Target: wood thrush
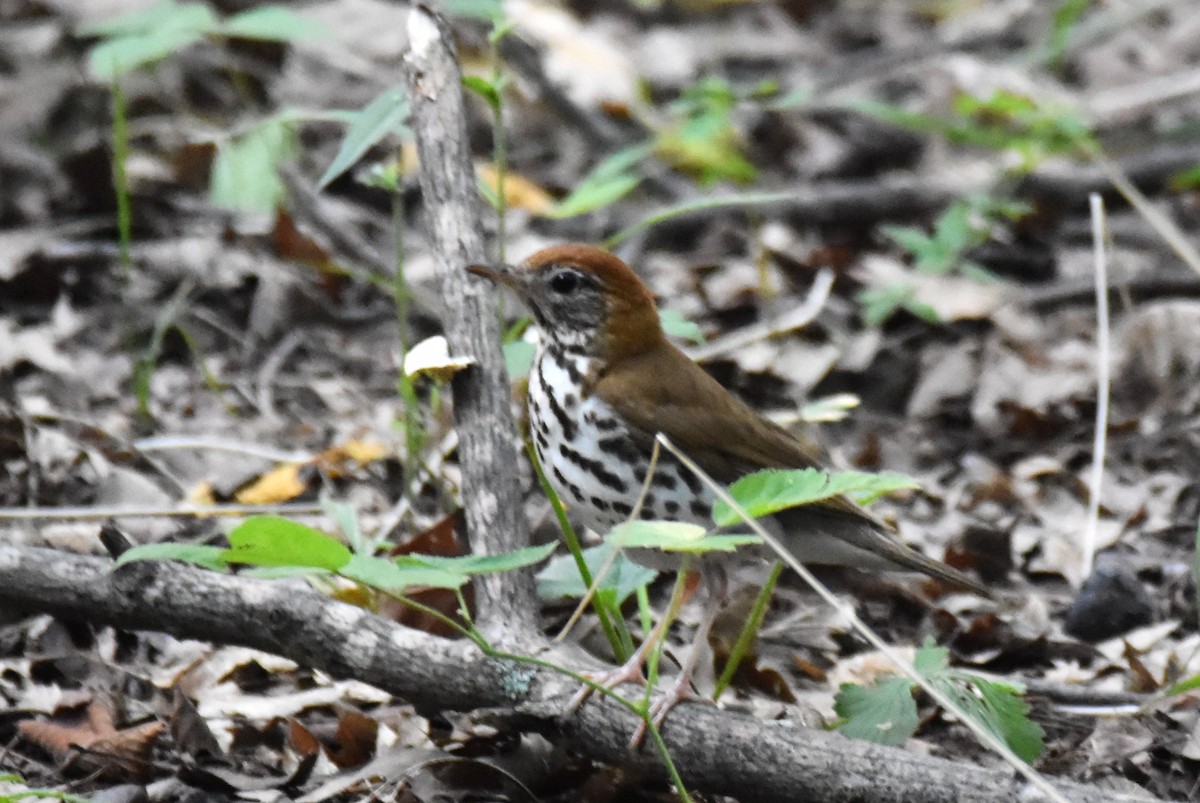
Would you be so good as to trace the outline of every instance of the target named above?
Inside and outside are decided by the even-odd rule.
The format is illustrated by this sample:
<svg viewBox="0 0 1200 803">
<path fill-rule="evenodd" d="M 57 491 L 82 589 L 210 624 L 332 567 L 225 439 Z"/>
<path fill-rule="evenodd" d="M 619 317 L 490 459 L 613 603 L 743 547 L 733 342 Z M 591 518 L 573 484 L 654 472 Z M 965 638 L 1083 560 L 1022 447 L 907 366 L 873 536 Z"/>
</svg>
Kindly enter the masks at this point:
<svg viewBox="0 0 1200 803">
<path fill-rule="evenodd" d="M 530 429 L 538 457 L 556 493 L 586 525 L 601 535 L 632 515 L 650 467 L 657 433 L 662 433 L 718 482 L 729 484 L 744 475 L 763 468 L 799 469 L 818 466 L 817 458 L 799 439 L 747 407 L 666 339 L 651 292 L 625 263 L 606 251 L 586 245 L 570 244 L 543 249 L 516 266 L 468 266 L 469 272 L 513 288 L 532 312 L 542 336 L 527 388 Z M 987 587 L 895 540 L 888 526 L 846 498 L 781 511 L 766 523 L 801 562 L 844 565 L 865 569 L 915 570 L 990 598 Z M 673 520 L 711 526 L 713 492 L 671 454 L 661 455 L 639 512 L 641 518 Z M 690 676 L 725 595 L 724 571 L 719 559 L 701 561 L 710 595 L 714 596 L 677 681 L 652 707 L 653 720 L 660 724 L 673 705 L 690 695 Z M 670 619 L 666 617 L 622 668 L 596 679 L 606 686 L 642 680 L 641 665 Z M 660 569 L 677 569 L 681 561 L 671 554 L 631 549 L 633 559 Z M 589 694 L 587 687 L 569 705 L 576 708 Z M 640 725 L 632 740 L 636 746 L 644 732 Z"/>
<path fill-rule="evenodd" d="M 797 437 L 751 410 L 666 339 L 652 294 L 631 268 L 611 253 L 588 245 L 570 244 L 541 249 L 517 266 L 469 266 L 468 271 L 512 288 L 532 311 L 542 337 L 529 380 L 528 397 L 530 427 L 537 454 L 557 494 L 588 527 L 602 534 L 631 515 L 649 466 L 655 437 L 660 431 L 718 482 L 727 483 L 763 468 L 803 468 L 819 466 L 817 458 Z M 992 596 L 985 586 L 895 540 L 888 526 L 844 497 L 777 513 L 772 524 L 800 562 L 843 565 L 872 570 L 914 570 L 984 596 Z M 661 456 L 640 513 L 641 518 L 675 520 L 711 526 L 712 492 L 671 455 Z"/>
</svg>

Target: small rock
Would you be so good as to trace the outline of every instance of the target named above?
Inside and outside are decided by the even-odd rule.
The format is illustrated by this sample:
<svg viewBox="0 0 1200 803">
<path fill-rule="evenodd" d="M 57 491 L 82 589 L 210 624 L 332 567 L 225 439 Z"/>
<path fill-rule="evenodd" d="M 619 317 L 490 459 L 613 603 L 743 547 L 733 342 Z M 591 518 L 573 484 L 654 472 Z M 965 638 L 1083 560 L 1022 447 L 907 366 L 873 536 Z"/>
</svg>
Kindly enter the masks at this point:
<svg viewBox="0 0 1200 803">
<path fill-rule="evenodd" d="M 1067 613 L 1064 626 L 1067 633 L 1084 641 L 1096 642 L 1115 637 L 1152 622 L 1154 609 L 1146 589 L 1130 568 L 1113 558 L 1098 564 L 1083 586 Z"/>
</svg>

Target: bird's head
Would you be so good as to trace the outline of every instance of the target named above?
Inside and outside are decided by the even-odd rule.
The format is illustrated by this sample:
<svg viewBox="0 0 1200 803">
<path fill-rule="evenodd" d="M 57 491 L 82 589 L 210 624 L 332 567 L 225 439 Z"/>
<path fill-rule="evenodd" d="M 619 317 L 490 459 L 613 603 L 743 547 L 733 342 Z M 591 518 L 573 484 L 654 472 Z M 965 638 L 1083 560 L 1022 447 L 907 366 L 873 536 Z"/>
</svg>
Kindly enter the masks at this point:
<svg viewBox="0 0 1200 803">
<path fill-rule="evenodd" d="M 566 244 L 540 250 L 517 265 L 473 265 L 466 267 L 469 272 L 512 288 L 531 311 L 548 345 L 570 350 L 578 350 L 610 361 L 634 355 L 659 345 L 663 336 L 653 295 L 628 265 L 609 252 L 589 245 Z"/>
</svg>

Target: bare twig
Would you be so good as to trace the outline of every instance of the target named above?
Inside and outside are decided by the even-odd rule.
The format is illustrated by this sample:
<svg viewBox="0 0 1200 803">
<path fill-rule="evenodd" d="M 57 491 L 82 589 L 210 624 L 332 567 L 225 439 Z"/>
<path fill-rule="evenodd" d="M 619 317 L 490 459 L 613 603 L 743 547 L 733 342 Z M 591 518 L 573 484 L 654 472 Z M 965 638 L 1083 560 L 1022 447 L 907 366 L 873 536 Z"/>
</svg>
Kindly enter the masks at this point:
<svg viewBox="0 0 1200 803">
<path fill-rule="evenodd" d="M 1093 193 L 1089 198 L 1093 231 L 1095 292 L 1097 311 L 1097 354 L 1096 361 L 1097 383 L 1097 403 L 1087 517 L 1084 538 L 1080 583 L 1084 581 L 1092 572 L 1099 519 L 1100 498 L 1104 469 L 1110 388 L 1110 374 L 1109 317 L 1105 219 L 1103 201 L 1099 194 Z"/>
<path fill-rule="evenodd" d="M 446 335 L 452 354 L 472 357 L 473 365 L 457 373 L 452 382 L 460 461 L 463 469 L 463 503 L 473 551 L 479 554 L 514 550 L 530 543 L 515 464 L 517 445 L 510 409 L 510 390 L 501 352 L 496 295 L 488 282 L 467 276 L 465 265 L 485 260 L 479 197 L 471 165 L 460 73 L 446 23 L 424 5 L 411 10 L 408 22 L 409 51 L 404 57 L 421 168 L 421 186 L 431 247 L 434 253 L 445 316 Z M 516 572 L 478 576 L 476 589 L 481 628 L 495 638 L 536 638 L 537 603 L 531 570 Z"/>
<path fill-rule="evenodd" d="M 265 514 L 291 516 L 322 513 L 321 506 L 311 503 L 284 503 L 269 505 L 240 505 L 156 506 L 134 506 L 128 505 L 110 506 L 0 507 L 0 520 L 102 520 L 112 518 L 169 518 L 236 517 Z"/>
<path fill-rule="evenodd" d="M 818 274 L 808 294 L 802 303 L 784 314 L 732 332 L 726 336 L 712 340 L 707 343 L 685 349 L 688 356 L 697 361 L 703 361 L 744 348 L 758 341 L 799 329 L 811 322 L 820 312 L 828 298 L 833 284 L 833 273 L 827 269 Z"/>
</svg>

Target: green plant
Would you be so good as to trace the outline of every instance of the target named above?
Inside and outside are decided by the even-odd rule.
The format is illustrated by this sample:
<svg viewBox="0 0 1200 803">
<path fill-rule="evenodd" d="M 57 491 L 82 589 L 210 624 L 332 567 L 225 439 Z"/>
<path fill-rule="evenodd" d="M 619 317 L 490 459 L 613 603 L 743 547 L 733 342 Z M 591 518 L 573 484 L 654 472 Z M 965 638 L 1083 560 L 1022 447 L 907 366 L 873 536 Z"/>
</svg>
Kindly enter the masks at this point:
<svg viewBox="0 0 1200 803">
<path fill-rule="evenodd" d="M 487 103 L 493 114 L 493 161 L 495 168 L 495 192 L 481 182 L 480 190 L 496 210 L 498 231 L 497 256 L 502 264 L 506 258 L 506 222 L 508 198 L 506 192 L 506 181 L 508 169 L 503 107 L 503 93 L 509 78 L 503 74 L 499 48 L 501 40 L 513 29 L 513 22 L 507 18 L 500 2 L 481 2 L 476 1 L 451 4 L 458 13 L 480 17 L 490 22 L 491 26 L 488 37 L 491 72 L 489 76 L 464 76 L 462 80 L 464 86 L 479 96 Z"/>
<path fill-rule="evenodd" d="M 81 30 L 83 36 L 99 37 L 100 41 L 89 50 L 88 71 L 96 79 L 112 84 L 125 74 L 160 61 L 183 48 L 206 39 L 240 38 L 273 41 L 290 41 L 320 38 L 323 30 L 315 23 L 281 6 L 268 5 L 242 12 L 224 19 L 219 18 L 206 3 L 163 0 L 152 7 L 128 13 Z"/>
<path fill-rule="evenodd" d="M 210 392 L 219 393 L 223 388 L 220 382 L 209 370 L 203 359 L 199 345 L 180 321 L 183 316 L 188 297 L 194 287 L 194 282 L 185 281 L 176 290 L 157 316 L 146 348 L 134 365 L 133 376 L 133 385 L 139 415 L 150 416 L 149 403 L 150 383 L 162 352 L 165 339 L 169 332 L 174 331 L 185 344 L 202 375 Z"/>
<path fill-rule="evenodd" d="M 1024 761 L 1034 761 L 1044 750 L 1042 727 L 1028 718 L 1028 707 L 1021 696 L 1025 690 L 1020 684 L 988 678 L 949 667 L 948 650 L 928 643 L 917 651 L 913 664 L 919 674 L 952 699 L 979 723 L 1003 741 Z M 919 722 L 913 692 L 916 685 L 906 677 L 891 677 L 867 687 L 843 683 L 836 698 L 836 711 L 842 720 L 835 726 L 847 735 L 883 744 L 901 745 L 916 732 Z"/>
<path fill-rule="evenodd" d="M 1061 0 L 1052 17 L 1051 25 L 1047 40 L 1043 45 L 1045 62 L 1056 68 L 1060 68 L 1073 32 L 1092 0 Z"/>
<path fill-rule="evenodd" d="M 114 173 L 123 264 L 128 264 L 131 212 L 125 165 L 129 155 L 128 128 L 121 81 L 128 73 L 153 65 L 184 48 L 205 40 L 222 40 L 232 38 L 283 41 L 318 38 L 322 31 L 315 23 L 280 6 L 263 6 L 221 19 L 206 3 L 165 0 L 149 8 L 125 14 L 79 31 L 83 35 L 100 39 L 88 52 L 88 74 L 112 87 L 113 107 Z M 218 143 L 218 153 L 213 165 L 212 194 L 215 203 L 238 209 L 272 209 L 282 196 L 282 187 L 275 170 L 278 163 L 296 149 L 287 115 L 270 118 L 235 136 Z"/>
<path fill-rule="evenodd" d="M 732 112 L 743 97 L 721 78 L 709 76 L 686 90 L 669 108 L 672 119 L 655 132 L 654 152 L 667 163 L 693 176 L 704 186 L 726 179 L 742 183 L 752 182 L 757 176 L 757 169 L 742 156 L 740 134 L 732 120 Z"/>
<path fill-rule="evenodd" d="M 0 794 L 0 803 L 19 803 L 33 799 L 53 799 L 69 803 L 88 803 L 88 798 L 57 790 L 36 788 L 32 789 L 25 788 L 19 791 L 15 791 L 8 794 Z M 21 776 L 14 773 L 2 773 L 0 777 L 0 783 L 9 784 L 24 785 L 25 781 Z"/>
<path fill-rule="evenodd" d="M 362 542 L 358 552 L 332 536 L 302 524 L 274 516 L 254 516 L 243 521 L 228 535 L 229 547 L 164 543 L 141 545 L 124 553 L 117 561 L 118 566 L 137 560 L 180 560 L 218 571 L 227 571 L 232 564 L 252 567 L 250 573 L 268 577 L 297 574 L 316 578 L 337 576 L 375 590 L 430 616 L 470 640 L 488 657 L 536 666 L 563 674 L 609 697 L 642 719 L 682 800 L 691 800 L 644 700 L 629 701 L 587 677 L 537 657 L 506 652 L 491 645 L 474 624 L 461 589 L 472 575 L 512 570 L 540 563 L 554 550 L 556 544 L 520 549 L 509 553 L 488 556 L 472 555 L 452 558 L 423 555 L 409 555 L 390 558 L 373 555 Z M 405 595 L 408 590 L 416 587 L 450 589 L 458 594 L 460 622 Z"/>
<path fill-rule="evenodd" d="M 919 228 L 906 226 L 883 226 L 883 232 L 911 255 L 913 268 L 918 274 L 941 276 L 956 271 L 980 281 L 993 281 L 991 274 L 968 258 L 970 250 L 988 241 L 994 234 L 999 225 L 1017 219 L 1030 211 L 1026 204 L 999 199 L 983 193 L 977 193 L 949 205 L 935 222 L 931 233 L 927 234 Z M 911 284 L 902 282 L 886 287 L 865 289 L 858 295 L 865 321 L 870 326 L 879 326 L 902 308 L 924 320 L 935 323 L 939 320 L 933 309 L 917 300 L 915 288 Z"/>
<path fill-rule="evenodd" d="M 870 101 L 859 102 L 853 106 L 859 111 L 916 131 L 940 134 L 953 142 L 1013 153 L 1019 158 L 1008 170 L 1017 174 L 1030 172 L 1049 156 L 1061 154 L 1072 155 L 1088 155 L 1097 147 L 1090 126 L 1075 109 L 1062 104 L 1039 100 L 1017 93 L 1001 89 L 984 98 L 961 92 L 953 101 L 951 113 L 944 117 L 907 111 L 891 105 Z"/>
</svg>

